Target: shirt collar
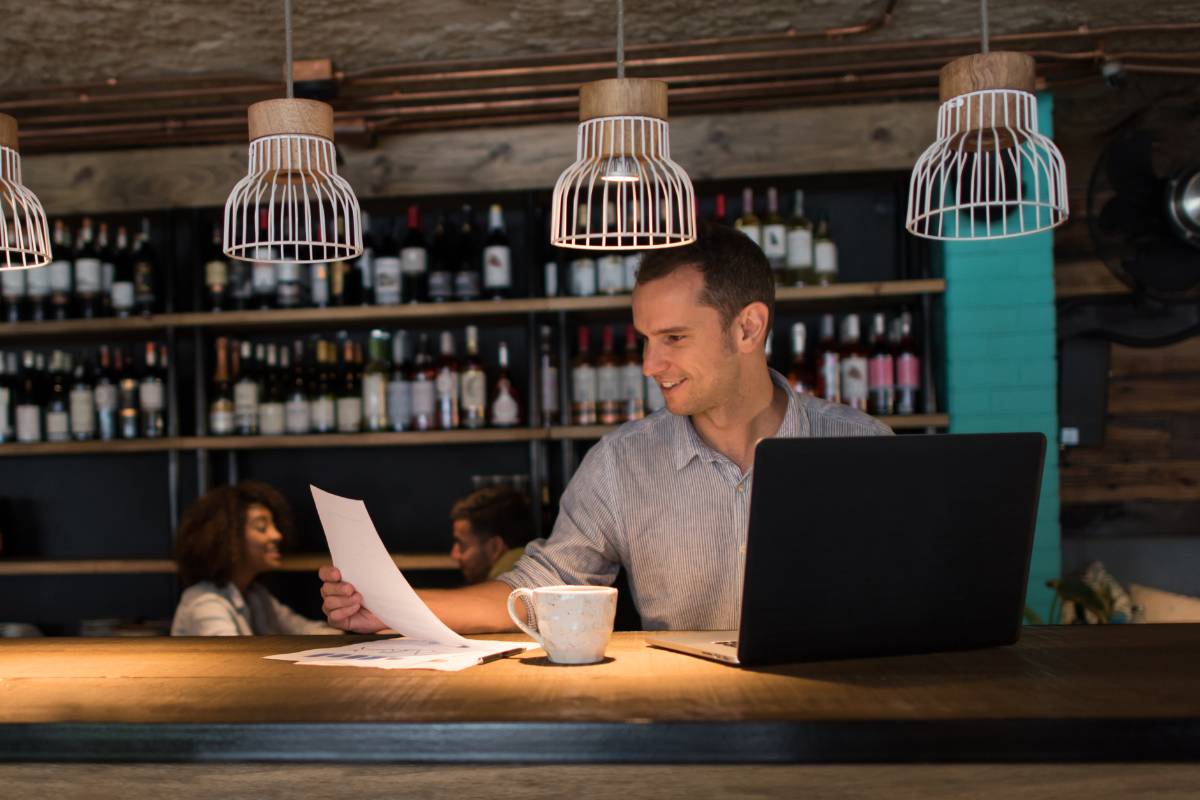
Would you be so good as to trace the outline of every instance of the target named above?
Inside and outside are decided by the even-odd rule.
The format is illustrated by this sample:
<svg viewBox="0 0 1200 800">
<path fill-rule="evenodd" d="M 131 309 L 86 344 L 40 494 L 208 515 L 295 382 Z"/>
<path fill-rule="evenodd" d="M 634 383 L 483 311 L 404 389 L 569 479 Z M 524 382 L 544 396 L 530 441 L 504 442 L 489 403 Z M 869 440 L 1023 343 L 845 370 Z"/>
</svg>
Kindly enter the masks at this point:
<svg viewBox="0 0 1200 800">
<path fill-rule="evenodd" d="M 689 416 L 672 415 L 671 440 L 672 460 L 677 471 L 688 465 L 694 458 L 702 458 L 711 462 L 723 457 L 705 442 L 696 430 Z M 773 369 L 769 369 L 769 374 L 774 385 L 785 389 L 788 404 L 783 420 L 778 430 L 771 438 L 794 438 L 808 435 L 808 422 L 803 410 L 799 396 L 794 392 L 783 375 Z"/>
</svg>

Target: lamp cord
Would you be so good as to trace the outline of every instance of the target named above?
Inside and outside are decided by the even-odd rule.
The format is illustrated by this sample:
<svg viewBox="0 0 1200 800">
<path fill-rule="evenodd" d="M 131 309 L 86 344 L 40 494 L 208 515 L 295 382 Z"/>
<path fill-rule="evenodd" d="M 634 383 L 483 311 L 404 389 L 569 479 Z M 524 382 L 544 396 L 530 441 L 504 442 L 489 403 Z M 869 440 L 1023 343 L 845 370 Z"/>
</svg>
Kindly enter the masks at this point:
<svg viewBox="0 0 1200 800">
<path fill-rule="evenodd" d="M 624 5 L 623 0 L 617 0 L 617 77 L 622 80 L 625 76 L 624 51 Z"/>
<path fill-rule="evenodd" d="M 285 39 L 286 45 L 286 56 L 285 69 L 287 96 L 288 100 L 293 98 L 293 66 L 292 22 L 291 5 L 290 0 L 284 0 Z"/>
<path fill-rule="evenodd" d="M 981 52 L 985 54 L 989 52 L 988 8 L 987 0 L 980 0 L 981 16 Z"/>
</svg>

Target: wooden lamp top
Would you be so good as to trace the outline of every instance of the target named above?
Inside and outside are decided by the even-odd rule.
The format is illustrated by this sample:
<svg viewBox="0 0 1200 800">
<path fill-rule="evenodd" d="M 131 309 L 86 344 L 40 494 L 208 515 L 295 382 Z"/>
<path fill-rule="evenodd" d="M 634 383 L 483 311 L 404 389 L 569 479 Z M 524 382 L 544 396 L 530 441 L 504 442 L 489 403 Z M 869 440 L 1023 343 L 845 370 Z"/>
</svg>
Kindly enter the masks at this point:
<svg viewBox="0 0 1200 800">
<path fill-rule="evenodd" d="M 0 113 L 0 146 L 7 147 L 13 150 L 18 150 L 18 128 L 17 121 L 12 116 Z"/>
<path fill-rule="evenodd" d="M 658 80 L 635 78 L 621 78 L 600 80 L 584 84 L 580 89 L 580 122 L 602 117 L 623 116 L 644 116 L 667 120 L 667 83 Z"/>
<path fill-rule="evenodd" d="M 334 136 L 332 106 L 319 101 L 292 98 L 267 100 L 252 104 L 248 109 L 249 137 L 251 141 L 267 136 L 294 134 L 315 136 L 332 140 Z"/>
<path fill-rule="evenodd" d="M 952 98 L 978 91 L 989 90 L 1018 90 L 1033 93 L 1035 86 L 1034 58 L 1023 53 L 998 51 L 971 55 L 959 58 L 945 65 L 939 73 L 939 86 L 940 102 L 944 103 Z"/>
</svg>

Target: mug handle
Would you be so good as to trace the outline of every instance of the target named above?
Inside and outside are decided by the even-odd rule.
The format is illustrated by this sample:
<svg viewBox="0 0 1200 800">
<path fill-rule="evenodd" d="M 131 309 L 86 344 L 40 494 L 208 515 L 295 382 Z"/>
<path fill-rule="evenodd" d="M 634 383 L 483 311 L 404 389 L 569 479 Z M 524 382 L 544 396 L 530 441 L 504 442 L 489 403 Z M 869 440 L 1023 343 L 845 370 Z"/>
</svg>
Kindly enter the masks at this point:
<svg viewBox="0 0 1200 800">
<path fill-rule="evenodd" d="M 526 608 L 530 610 L 530 616 L 534 616 L 536 626 L 536 618 L 532 613 L 533 606 L 532 601 L 533 591 L 527 588 L 517 588 L 509 594 L 507 601 L 507 609 L 511 619 L 520 629 L 544 647 L 544 640 L 536 628 L 530 628 L 525 621 L 518 617 L 513 602 L 520 597 L 526 604 Z"/>
</svg>

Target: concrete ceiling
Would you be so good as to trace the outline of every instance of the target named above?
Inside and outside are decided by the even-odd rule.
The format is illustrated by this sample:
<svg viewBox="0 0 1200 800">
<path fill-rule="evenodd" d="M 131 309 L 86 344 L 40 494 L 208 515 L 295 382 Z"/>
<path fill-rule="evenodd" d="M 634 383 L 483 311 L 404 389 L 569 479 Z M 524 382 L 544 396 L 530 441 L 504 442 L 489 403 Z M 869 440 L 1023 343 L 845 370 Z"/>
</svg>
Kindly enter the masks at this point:
<svg viewBox="0 0 1200 800">
<path fill-rule="evenodd" d="M 182 74 L 245 74 L 270 79 L 279 76 L 283 59 L 282 2 L 277 0 L 36 0 L 6 0 L 0 38 L 6 57 L 0 63 L 0 92 L 32 86 L 166 78 Z M 613 47 L 616 3 L 579 0 L 411 0 L 293 0 L 296 59 L 331 57 L 339 69 L 351 72 L 386 64 L 447 59 L 507 57 Z M 626 41 L 631 44 L 673 42 L 701 37 L 741 35 L 784 30 L 813 31 L 865 23 L 879 17 L 888 0 L 627 0 Z M 1159 0 L 1150 4 L 1110 0 L 993 0 L 990 19 L 993 34 L 1151 23 L 1200 22 L 1200 4 L 1194 0 Z M 973 0 L 898 0 L 890 23 L 858 39 L 881 41 L 979 35 L 978 3 Z"/>
</svg>

